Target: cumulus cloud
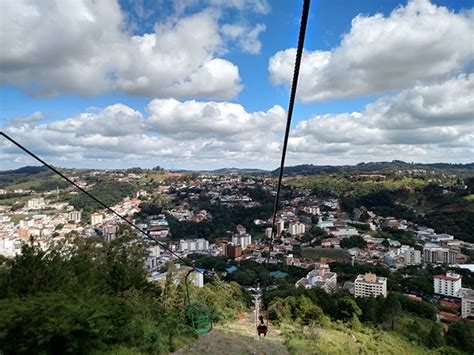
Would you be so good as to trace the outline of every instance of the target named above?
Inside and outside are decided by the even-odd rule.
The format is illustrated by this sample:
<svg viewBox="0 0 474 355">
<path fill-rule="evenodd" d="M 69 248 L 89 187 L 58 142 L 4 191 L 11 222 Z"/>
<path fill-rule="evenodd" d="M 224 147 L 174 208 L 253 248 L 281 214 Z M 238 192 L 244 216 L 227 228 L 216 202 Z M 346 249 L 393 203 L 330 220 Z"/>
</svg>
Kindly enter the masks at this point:
<svg viewBox="0 0 474 355">
<path fill-rule="evenodd" d="M 239 71 L 234 63 L 218 57 L 226 51 L 226 42 L 220 27 L 220 11 L 212 8 L 177 18 L 173 16 L 155 25 L 154 32 L 141 35 L 131 35 L 124 30 L 124 16 L 116 0 L 109 0 L 93 2 L 84 0 L 40 2 L 21 1 L 5 1 L 0 5 L 2 10 L 0 65 L 0 83 L 10 83 L 36 95 L 54 95 L 64 92 L 86 95 L 92 95 L 119 90 L 132 95 L 171 97 L 195 96 L 211 98 L 231 98 L 241 91 Z M 258 34 L 262 31 L 258 26 L 250 32 L 250 44 L 241 47 L 250 52 L 259 50 Z"/>
<path fill-rule="evenodd" d="M 35 119 L 11 121 L 4 126 L 4 131 L 57 165 L 70 166 L 120 167 L 137 165 L 146 166 L 163 165 L 169 168 L 216 168 L 224 166 L 275 168 L 279 160 L 286 112 L 281 106 L 274 106 L 265 111 L 249 112 L 241 105 L 227 102 L 163 99 L 154 99 L 148 104 L 145 115 L 123 104 L 114 104 L 103 109 L 48 123 Z M 290 134 L 288 164 L 312 163 L 317 164 L 342 164 L 397 159 L 422 162 L 448 161 L 453 162 L 470 162 L 474 153 L 474 76 L 462 74 L 447 80 L 429 84 L 420 84 L 396 94 L 383 97 L 366 106 L 363 111 L 315 116 L 299 122 Z M 4 145 L 0 150 L 0 158 L 5 166 L 24 164 L 19 151 L 14 146 Z M 41 114 L 35 113 L 36 118 L 42 118 Z"/>
<path fill-rule="evenodd" d="M 474 149 L 473 139 L 474 135 L 474 74 L 459 76 L 443 82 L 429 85 L 418 85 L 395 95 L 384 97 L 366 106 L 364 112 L 358 112 L 317 116 L 299 123 L 294 131 L 289 144 L 291 151 L 298 154 L 328 154 L 337 155 L 339 159 L 353 159 L 358 155 L 360 160 L 373 160 L 373 156 L 379 156 L 378 160 L 409 158 L 419 161 L 421 157 L 432 161 L 440 160 L 451 161 L 458 159 L 462 161 L 472 160 Z M 457 152 L 457 156 L 452 155 L 453 150 Z"/>
<path fill-rule="evenodd" d="M 444 7 L 433 5 L 427 0 L 410 0 L 406 6 L 395 9 L 388 17 L 378 14 L 371 16 L 359 15 L 353 19 L 350 32 L 344 35 L 339 46 L 331 51 L 304 51 L 298 93 L 300 99 L 304 102 L 313 102 L 331 99 L 377 94 L 384 92 L 409 88 L 418 81 L 437 80 L 453 73 L 460 72 L 474 59 L 474 48 L 472 44 L 472 33 L 474 33 L 474 12 L 453 13 Z M 276 85 L 290 85 L 296 50 L 292 48 L 277 52 L 269 61 L 269 69 L 271 82 Z"/>
<path fill-rule="evenodd" d="M 146 118 L 139 112 L 123 104 L 111 105 L 98 112 L 86 113 L 50 123 L 27 122 L 5 125 L 2 130 L 56 164 L 65 166 L 94 166 L 105 167 L 137 165 L 152 166 L 156 164 L 181 167 L 223 166 L 222 164 L 240 165 L 246 163 L 263 165 L 267 162 L 278 158 L 279 132 L 283 127 L 285 119 L 285 110 L 279 106 L 274 106 L 266 111 L 258 112 L 248 112 L 240 105 L 226 102 L 178 101 L 174 99 L 155 99 L 148 104 Z M 21 153 L 12 145 L 5 145 L 0 150 L 1 159 L 10 165 Z"/>
<path fill-rule="evenodd" d="M 205 137 L 210 137 L 222 140 L 232 140 L 237 141 L 252 138 L 264 132 L 265 134 L 282 130 L 285 117 L 285 110 L 280 106 L 274 106 L 265 112 L 247 112 L 244 107 L 238 104 L 223 102 L 199 102 L 194 100 L 183 102 L 172 99 L 154 99 L 148 106 L 149 116 L 147 120 L 148 127 L 161 134 L 182 140 L 187 140 Z"/>
<path fill-rule="evenodd" d="M 241 49 L 244 52 L 252 54 L 259 54 L 261 49 L 262 45 L 259 39 L 260 33 L 266 30 L 266 26 L 263 24 L 258 24 L 252 28 L 243 25 L 235 24 L 227 24 L 222 26 L 222 30 L 223 34 L 235 41 Z"/>
</svg>

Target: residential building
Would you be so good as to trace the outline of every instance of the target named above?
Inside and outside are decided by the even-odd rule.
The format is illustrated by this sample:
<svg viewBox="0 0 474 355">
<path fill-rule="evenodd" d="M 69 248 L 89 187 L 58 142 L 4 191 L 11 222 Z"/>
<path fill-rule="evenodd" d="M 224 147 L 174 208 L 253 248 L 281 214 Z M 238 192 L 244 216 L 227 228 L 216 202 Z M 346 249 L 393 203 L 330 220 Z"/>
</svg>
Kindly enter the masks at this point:
<svg viewBox="0 0 474 355">
<path fill-rule="evenodd" d="M 276 236 L 278 236 L 285 230 L 284 227 L 284 221 L 282 220 L 278 220 L 278 222 L 277 220 L 275 224 L 276 230 Z"/>
<path fill-rule="evenodd" d="M 242 248 L 242 250 L 246 249 L 252 242 L 252 238 L 250 234 L 248 234 L 244 233 L 246 234 L 233 235 L 232 238 L 232 244 L 233 244 Z"/>
<path fill-rule="evenodd" d="M 307 276 L 301 279 L 296 283 L 296 287 L 302 287 L 309 288 L 318 287 L 323 289 L 329 293 L 336 291 L 337 285 L 337 273 L 331 272 L 327 264 L 321 264 L 317 263 L 316 268 L 308 273 Z"/>
<path fill-rule="evenodd" d="M 358 275 L 354 283 L 354 293 L 355 297 L 375 297 L 380 296 L 387 297 L 387 279 L 384 277 L 380 277 L 374 274 L 370 273 L 366 273 L 365 275 Z"/>
<path fill-rule="evenodd" d="M 119 226 L 115 223 L 112 222 L 107 224 L 100 227 L 99 229 L 102 234 L 102 239 L 103 239 L 108 242 L 112 241 L 116 238 L 116 234 L 118 230 Z"/>
<path fill-rule="evenodd" d="M 444 275 L 434 275 L 433 277 L 434 289 L 434 293 L 452 297 L 458 297 L 458 294 L 461 288 L 462 276 L 458 274 L 449 272 Z"/>
<path fill-rule="evenodd" d="M 68 214 L 68 221 L 71 221 L 75 223 L 79 223 L 81 220 L 81 212 L 79 211 L 73 211 Z"/>
<path fill-rule="evenodd" d="M 462 297 L 461 310 L 461 314 L 462 318 L 474 317 L 474 290 L 468 289 L 466 289 Z"/>
<path fill-rule="evenodd" d="M 293 222 L 289 224 L 289 228 L 288 231 L 291 235 L 296 236 L 297 236 L 301 235 L 305 233 L 305 226 L 303 223 L 297 222 Z"/>
<path fill-rule="evenodd" d="M 206 240 L 201 238 L 201 239 L 184 240 L 180 240 L 180 251 L 185 252 L 192 251 L 190 252 L 197 251 L 205 251 L 209 250 L 209 242 Z"/>
<path fill-rule="evenodd" d="M 450 264 L 455 263 L 456 259 L 456 252 L 446 247 L 442 247 L 434 244 L 429 245 L 424 247 L 423 252 L 423 257 L 424 263 L 446 264 Z"/>
<path fill-rule="evenodd" d="M 407 265 L 417 265 L 421 264 L 421 251 L 417 250 L 412 247 L 407 246 L 403 245 L 400 249 L 400 254 L 404 259 L 404 264 Z"/>
<path fill-rule="evenodd" d="M 269 239 L 271 238 L 272 230 L 272 229 L 273 228 L 269 227 L 265 229 L 265 236 Z"/>
<path fill-rule="evenodd" d="M 91 224 L 92 226 L 103 223 L 104 215 L 100 213 L 92 213 L 90 216 Z"/>
<path fill-rule="evenodd" d="M 223 246 L 223 251 L 224 255 L 229 257 L 230 258 L 234 259 L 240 257 L 242 254 L 242 249 L 240 246 L 236 246 L 231 243 L 228 243 Z"/>
<path fill-rule="evenodd" d="M 31 209 L 40 209 L 44 207 L 45 207 L 45 203 L 44 198 L 40 197 L 38 198 L 34 198 L 30 200 L 28 200 L 27 205 L 28 208 Z"/>
</svg>

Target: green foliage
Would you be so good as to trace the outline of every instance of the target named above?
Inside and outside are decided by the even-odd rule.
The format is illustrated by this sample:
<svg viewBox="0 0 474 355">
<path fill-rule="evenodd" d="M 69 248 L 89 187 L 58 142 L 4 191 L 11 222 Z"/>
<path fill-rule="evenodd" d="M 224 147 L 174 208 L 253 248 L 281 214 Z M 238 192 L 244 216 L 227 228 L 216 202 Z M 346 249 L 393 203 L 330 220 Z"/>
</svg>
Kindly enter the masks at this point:
<svg viewBox="0 0 474 355">
<path fill-rule="evenodd" d="M 107 180 L 101 180 L 93 187 L 88 191 L 108 206 L 112 206 L 122 201 L 126 197 L 133 197 L 137 190 L 136 186 L 126 182 Z M 66 201 L 73 205 L 76 210 L 83 210 L 83 219 L 87 219 L 89 214 L 103 208 L 102 206 L 83 193 L 79 192 L 78 194 L 72 195 L 68 195 L 65 197 Z"/>
<path fill-rule="evenodd" d="M 191 201 L 194 208 L 207 210 L 213 217 L 211 221 L 203 221 L 199 223 L 188 221 L 180 222 L 169 214 L 167 217 L 172 237 L 178 239 L 203 238 L 212 241 L 216 238 L 224 236 L 227 231 L 234 230 L 236 224 L 243 224 L 251 234 L 263 233 L 263 227 L 254 225 L 254 219 L 266 219 L 271 215 L 273 207 L 273 197 L 264 188 L 259 188 L 243 190 L 243 193 L 247 193 L 255 201 L 262 205 L 258 207 L 246 208 L 241 206 L 227 207 L 215 204 L 211 204 L 209 198 L 202 196 L 197 200 Z"/>
<path fill-rule="evenodd" d="M 6 354 L 53 353 L 86 353 L 103 352 L 110 348 L 128 349 L 149 354 L 170 352 L 195 337 L 184 316 L 185 296 L 182 285 L 176 286 L 169 278 L 163 288 L 149 283 L 144 268 L 144 247 L 128 227 L 121 227 L 117 234 L 118 238 L 109 243 L 93 238 L 81 238 L 73 233 L 64 242 L 45 250 L 33 245 L 24 246 L 21 254 L 10 260 L 3 260 L 0 269 L 0 347 Z M 207 285 L 201 289 L 193 290 L 193 299 L 211 304 L 212 317 L 215 321 L 231 319 L 242 309 L 247 299 L 237 284 L 224 285 Z"/>
<path fill-rule="evenodd" d="M 470 353 L 474 353 L 474 324 L 468 321 L 458 321 L 450 324 L 446 337 L 447 343 L 458 348 Z"/>
<path fill-rule="evenodd" d="M 0 330 L 0 347 L 7 353 L 31 353 L 32 349 L 36 353 L 86 353 L 95 348 L 101 348 L 110 343 L 120 342 L 127 335 L 127 325 L 130 320 L 130 314 L 124 301 L 112 296 L 93 294 L 78 294 L 49 293 L 21 298 L 6 299 L 0 300 Z"/>
<path fill-rule="evenodd" d="M 341 240 L 340 245 L 343 248 L 352 248 L 356 247 L 362 249 L 366 248 L 367 244 L 365 240 L 360 236 L 359 235 L 355 235 L 353 236 L 348 237 L 350 238 L 345 238 Z"/>
<path fill-rule="evenodd" d="M 386 298 L 383 307 L 383 311 L 391 325 L 392 331 L 394 328 L 394 323 L 396 315 L 400 313 L 402 307 L 401 306 L 398 295 L 394 293 L 389 293 Z"/>
<path fill-rule="evenodd" d="M 436 309 L 430 304 L 424 301 L 418 301 L 412 300 L 405 296 L 400 295 L 399 298 L 400 303 L 403 309 L 409 312 L 417 315 L 423 318 L 434 320 L 436 319 Z"/>
<path fill-rule="evenodd" d="M 361 309 L 358 306 L 354 299 L 351 298 L 347 296 L 344 296 L 337 301 L 338 318 L 344 321 L 350 321 L 354 316 L 358 318 L 362 313 Z"/>
</svg>

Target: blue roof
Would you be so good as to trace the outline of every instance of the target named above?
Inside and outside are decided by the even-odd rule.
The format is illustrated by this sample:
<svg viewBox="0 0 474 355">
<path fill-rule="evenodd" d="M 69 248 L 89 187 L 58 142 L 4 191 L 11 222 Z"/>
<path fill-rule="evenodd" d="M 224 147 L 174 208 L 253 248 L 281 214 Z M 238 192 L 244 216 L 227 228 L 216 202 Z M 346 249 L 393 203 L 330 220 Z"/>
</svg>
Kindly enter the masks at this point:
<svg viewBox="0 0 474 355">
<path fill-rule="evenodd" d="M 196 272 L 197 271 L 201 273 L 204 273 L 205 271 L 205 269 L 203 268 L 196 268 Z"/>
<path fill-rule="evenodd" d="M 238 270 L 237 269 L 235 266 L 230 266 L 232 267 L 226 268 L 226 270 L 228 273 L 232 273 Z"/>
</svg>

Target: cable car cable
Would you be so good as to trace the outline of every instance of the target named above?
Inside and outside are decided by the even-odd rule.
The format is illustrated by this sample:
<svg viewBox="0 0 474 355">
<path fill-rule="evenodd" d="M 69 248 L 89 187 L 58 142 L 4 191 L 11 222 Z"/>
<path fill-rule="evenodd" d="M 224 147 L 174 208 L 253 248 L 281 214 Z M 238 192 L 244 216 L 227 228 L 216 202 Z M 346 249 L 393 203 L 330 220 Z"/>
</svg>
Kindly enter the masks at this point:
<svg viewBox="0 0 474 355">
<path fill-rule="evenodd" d="M 25 147 L 9 136 L 5 132 L 0 132 L 1 135 L 39 162 L 48 168 L 56 174 L 92 199 L 107 210 L 140 232 L 146 237 L 156 243 L 161 247 L 169 252 L 186 265 L 192 268 L 185 276 L 186 296 L 187 305 L 186 310 L 186 314 L 195 334 L 204 334 L 210 332 L 212 329 L 212 322 L 209 315 L 210 313 L 207 306 L 203 303 L 191 302 L 188 285 L 188 277 L 192 271 L 201 272 L 196 267 L 174 252 L 165 244 L 159 241 L 153 237 L 147 232 L 112 209 L 99 199 L 49 164 Z"/>
<path fill-rule="evenodd" d="M 99 199 L 80 186 L 72 180 L 59 171 L 51 165 L 47 163 L 42 159 L 25 147 L 3 132 L 0 132 L 0 135 L 4 136 L 8 140 L 15 145 L 21 149 L 29 155 L 41 163 L 55 173 L 99 204 L 113 214 L 118 217 L 156 243 L 164 249 L 168 251 L 172 254 L 178 259 L 184 263 L 188 266 L 193 268 L 193 270 L 197 271 L 195 267 L 174 252 L 167 246 L 153 237 L 147 232 L 138 226 L 134 223 L 130 221 L 108 206 Z"/>
<path fill-rule="evenodd" d="M 286 127 L 281 159 L 278 182 L 277 187 L 277 191 L 274 202 L 272 222 L 272 230 L 270 238 L 266 267 L 267 271 L 270 259 L 270 255 L 276 231 L 275 225 L 279 202 L 286 155 L 287 148 L 291 123 L 295 100 L 298 80 L 300 69 L 303 50 L 306 30 L 310 4 L 310 0 L 304 0 L 301 18 L 297 49 L 294 68 L 292 84 L 289 103 Z"/>
</svg>

